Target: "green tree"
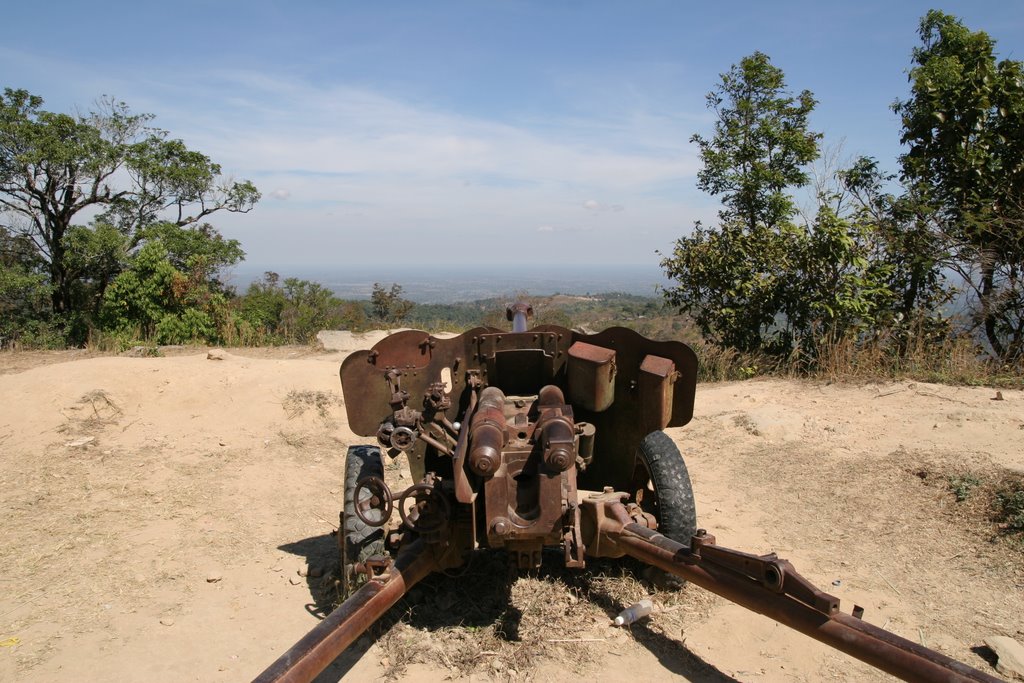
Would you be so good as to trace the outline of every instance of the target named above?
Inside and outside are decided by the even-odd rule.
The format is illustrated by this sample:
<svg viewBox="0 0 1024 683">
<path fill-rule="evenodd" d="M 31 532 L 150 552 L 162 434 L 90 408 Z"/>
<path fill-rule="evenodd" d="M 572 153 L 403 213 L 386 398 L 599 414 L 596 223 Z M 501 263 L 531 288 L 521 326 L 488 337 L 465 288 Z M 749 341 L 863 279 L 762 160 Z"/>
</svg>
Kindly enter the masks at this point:
<svg viewBox="0 0 1024 683">
<path fill-rule="evenodd" d="M 873 228 L 873 245 L 868 258 L 886 268 L 886 287 L 892 294 L 886 317 L 878 320 L 878 325 L 896 334 L 902 350 L 912 334 L 938 338 L 949 334 L 949 321 L 943 314 L 943 306 L 951 299 L 952 291 L 942 269 L 947 259 L 944 242 L 934 227 L 934 213 L 912 186 L 901 188 L 900 195 L 884 191 L 897 177 L 882 173 L 876 160 L 865 156 L 855 160 L 851 166 L 838 174 L 843 188 L 852 196 L 854 221 Z"/>
<path fill-rule="evenodd" d="M 790 345 L 790 335 L 777 327 L 776 320 L 783 306 L 786 273 L 791 271 L 792 242 L 799 237 L 793 230 L 773 234 L 760 225 L 751 233 L 740 221 L 720 224 L 717 230 L 697 224 L 692 233 L 677 240 L 672 253 L 661 261 L 667 277 L 676 283 L 663 292 L 669 304 L 691 315 L 705 339 L 717 344 L 749 352 Z"/>
<path fill-rule="evenodd" d="M 402 321 L 408 316 L 414 305 L 412 302 L 402 297 L 403 289 L 401 285 L 394 282 L 388 290 L 379 283 L 374 283 L 371 295 L 371 305 L 374 317 L 378 320 L 391 323 L 397 323 Z"/>
<path fill-rule="evenodd" d="M 33 245 L 23 236 L 13 235 L 0 227 L 0 348 L 21 344 L 46 347 L 59 346 L 62 340 L 51 319 L 50 312 L 50 289 Z"/>
<path fill-rule="evenodd" d="M 816 185 L 817 211 L 799 222 L 791 190 L 809 182 L 808 164 L 817 159 L 820 135 L 808 129 L 808 119 L 816 102 L 808 90 L 794 96 L 786 90 L 783 74 L 764 54 L 754 53 L 722 76 L 721 83 L 708 96 L 708 103 L 719 115 L 711 141 L 695 135 L 704 166 L 698 176 L 698 187 L 722 198 L 718 225 L 711 228 L 698 224 L 691 235 L 679 239 L 661 265 L 675 285 L 664 292 L 668 302 L 691 315 L 705 338 L 714 343 L 743 351 L 785 355 L 797 354 L 813 364 L 823 344 L 843 339 L 857 340 L 900 317 L 894 288 L 924 290 L 925 284 L 907 285 L 900 267 L 904 223 L 892 224 L 892 201 L 880 191 L 884 181 L 871 160 L 862 160 L 850 170 L 826 173 Z M 920 306 L 922 294 L 910 294 L 907 306 Z M 934 275 L 934 262 L 919 268 Z M 860 200 L 851 205 L 851 194 Z"/>
<path fill-rule="evenodd" d="M 1024 356 L 1024 118 L 1024 66 L 1020 61 L 995 59 L 995 41 L 983 31 L 970 31 L 958 18 L 933 9 L 922 18 L 919 31 L 921 45 L 913 50 L 909 99 L 895 102 L 894 109 L 903 119 L 902 141 L 909 149 L 901 158 L 903 177 L 929 206 L 935 227 L 948 247 L 949 265 L 959 274 L 974 305 L 974 323 L 981 328 L 993 354 L 1007 362 L 1019 362 Z"/>
<path fill-rule="evenodd" d="M 69 286 L 70 301 L 76 317 L 95 316 L 98 312 L 108 285 L 125 267 L 130 258 L 128 238 L 114 226 L 103 222 L 98 222 L 91 226 L 71 225 L 64 236 L 63 267 Z"/>
<path fill-rule="evenodd" d="M 263 279 L 250 284 L 245 294 L 239 299 L 238 308 L 240 317 L 263 336 L 271 338 L 277 336 L 283 311 L 288 302 L 284 291 L 280 284 L 280 275 L 275 272 L 269 271 L 264 274 Z"/>
<path fill-rule="evenodd" d="M 286 278 L 282 284 L 278 273 L 266 272 L 262 281 L 252 283 L 237 305 L 239 316 L 245 323 L 258 332 L 258 337 L 272 343 L 310 343 L 319 331 L 327 329 L 346 329 L 356 331 L 365 328 L 366 316 L 363 306 L 357 302 L 340 300 L 320 284 L 295 278 Z"/>
<path fill-rule="evenodd" d="M 666 301 L 693 316 L 706 339 L 745 351 L 785 351 L 793 345 L 791 278 L 804 233 L 791 223 L 796 209 L 788 191 L 807 182 L 806 166 L 817 157 L 820 134 L 808 130 L 808 118 L 816 103 L 811 93 L 806 90 L 794 96 L 787 90 L 783 73 L 764 53 L 756 52 L 722 75 L 720 84 L 707 95 L 707 105 L 717 113 L 714 136 L 709 140 L 695 134 L 692 139 L 700 149 L 703 167 L 698 176 L 698 188 L 722 198 L 719 227 L 710 229 L 698 223 L 692 235 L 678 239 L 670 256 L 663 258 L 661 265 L 676 285 L 665 290 Z"/>
<path fill-rule="evenodd" d="M 288 341 L 310 342 L 320 330 L 331 329 L 338 325 L 342 303 L 331 291 L 320 284 L 296 278 L 289 278 L 284 281 L 284 291 L 286 304 L 281 313 L 281 327 Z"/>
<path fill-rule="evenodd" d="M 236 240 L 225 240 L 208 226 L 184 227 L 164 223 L 149 226 L 144 244 L 105 290 L 100 311 L 100 324 L 124 340 L 143 340 L 166 344 L 194 341 L 219 342 L 229 316 L 228 305 L 229 293 L 214 275 L 222 268 L 236 263 L 244 256 Z"/>
<path fill-rule="evenodd" d="M 877 328 L 883 316 L 892 309 L 893 294 L 890 284 L 892 269 L 886 259 L 878 253 L 878 225 L 857 213 L 847 214 L 836 209 L 828 202 L 829 195 L 819 197 L 820 206 L 811 224 L 804 226 L 794 244 L 792 259 L 795 271 L 787 275 L 783 312 L 788 330 L 801 351 L 813 361 L 821 343 L 858 338 L 867 331 Z"/>
<path fill-rule="evenodd" d="M 0 103 L 0 225 L 9 232 L 29 238 L 45 267 L 51 292 L 51 309 L 57 317 L 76 312 L 76 288 L 86 280 L 95 279 L 102 299 L 102 292 L 118 269 L 112 265 L 118 254 L 134 253 L 146 239 L 146 229 L 162 220 L 179 227 L 195 225 L 216 211 L 248 212 L 259 199 L 259 193 L 250 181 L 235 182 L 221 177 L 221 167 L 164 131 L 149 126 L 152 116 L 132 113 L 125 104 L 108 98 L 101 101 L 96 111 L 78 116 L 44 111 L 42 99 L 23 90 L 5 89 Z M 98 212 L 90 228 L 75 224 L 84 211 Z"/>
<path fill-rule="evenodd" d="M 150 339 L 156 337 L 156 328 L 165 316 L 174 314 L 179 307 L 176 297 L 176 284 L 184 280 L 184 275 L 172 266 L 167 257 L 167 249 L 156 241 L 142 247 L 129 268 L 116 277 L 106 291 L 101 311 L 101 321 L 104 328 L 134 340 Z"/>
<path fill-rule="evenodd" d="M 723 221 L 737 220 L 752 233 L 762 226 L 771 230 L 790 220 L 794 213 L 794 203 L 787 190 L 808 183 L 807 165 L 817 159 L 820 134 L 810 131 L 808 119 L 817 102 L 807 89 L 795 96 L 788 92 L 782 70 L 772 64 L 768 56 L 756 51 L 722 75 L 720 84 L 707 95 L 707 106 L 718 114 L 713 137 L 709 140 L 699 135 L 693 135 L 690 141 L 698 145 L 703 166 L 698 175 L 698 188 L 712 195 L 721 197 L 724 208 L 720 215 Z"/>
<path fill-rule="evenodd" d="M 172 265 L 179 270 L 194 273 L 217 288 L 223 288 L 223 284 L 218 277 L 223 270 L 244 260 L 245 254 L 238 240 L 226 239 L 210 224 L 189 225 L 184 227 L 172 222 L 158 222 L 148 226 L 141 231 L 139 237 L 145 242 L 160 241 L 167 250 L 167 256 Z"/>
</svg>

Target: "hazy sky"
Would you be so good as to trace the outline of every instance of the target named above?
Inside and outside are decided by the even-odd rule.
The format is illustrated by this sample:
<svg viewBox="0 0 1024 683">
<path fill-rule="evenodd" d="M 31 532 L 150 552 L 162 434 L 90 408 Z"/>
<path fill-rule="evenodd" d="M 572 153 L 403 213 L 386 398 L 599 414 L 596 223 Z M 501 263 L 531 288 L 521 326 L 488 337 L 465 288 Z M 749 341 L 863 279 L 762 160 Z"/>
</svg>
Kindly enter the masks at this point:
<svg viewBox="0 0 1024 683">
<path fill-rule="evenodd" d="M 698 156 L 689 136 L 709 133 L 714 119 L 703 98 L 729 66 L 758 49 L 784 70 L 791 90 L 811 89 L 820 101 L 811 123 L 847 156 L 872 155 L 894 171 L 900 125 L 888 105 L 907 94 L 906 72 L 920 17 L 934 4 L 899 0 L 826 2 L 335 2 L 142 2 L 93 2 L 8 3 L 0 55 L 0 86 L 29 89 L 56 111 L 87 110 L 99 95 L 114 95 L 221 164 L 226 174 L 253 180 L 265 197 L 251 214 L 213 219 L 225 235 L 241 240 L 252 266 L 436 263 L 514 264 L 651 263 L 697 220 L 714 218 L 717 202 L 695 190 Z M 974 0 L 937 6 L 996 37 L 999 56 L 1024 59 L 1024 2 Z"/>
</svg>

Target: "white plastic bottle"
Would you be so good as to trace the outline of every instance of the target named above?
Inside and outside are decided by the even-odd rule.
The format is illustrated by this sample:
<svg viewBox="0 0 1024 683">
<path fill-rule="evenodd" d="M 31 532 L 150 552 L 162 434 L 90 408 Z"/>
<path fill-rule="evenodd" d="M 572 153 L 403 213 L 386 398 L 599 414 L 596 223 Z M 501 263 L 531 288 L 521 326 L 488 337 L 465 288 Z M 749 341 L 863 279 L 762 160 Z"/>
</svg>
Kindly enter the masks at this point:
<svg viewBox="0 0 1024 683">
<path fill-rule="evenodd" d="M 614 620 L 615 626 L 623 626 L 631 624 L 651 613 L 653 606 L 651 599 L 642 599 L 622 611 Z"/>
</svg>

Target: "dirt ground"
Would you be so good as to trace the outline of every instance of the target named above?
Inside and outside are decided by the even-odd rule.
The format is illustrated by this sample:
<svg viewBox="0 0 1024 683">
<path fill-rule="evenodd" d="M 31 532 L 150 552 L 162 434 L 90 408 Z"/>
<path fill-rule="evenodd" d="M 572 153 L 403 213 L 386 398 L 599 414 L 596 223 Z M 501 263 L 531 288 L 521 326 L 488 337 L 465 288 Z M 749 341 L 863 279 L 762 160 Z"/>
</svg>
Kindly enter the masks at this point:
<svg viewBox="0 0 1024 683">
<path fill-rule="evenodd" d="M 173 349 L 162 357 L 109 357 L 70 352 L 0 355 L 0 681 L 235 681 L 253 678 L 318 621 L 336 596 L 329 575 L 333 561 L 345 446 L 361 442 L 347 427 L 337 372 L 345 350 L 328 353 L 294 349 L 228 350 L 222 360 L 209 360 L 204 349 Z M 699 386 L 694 421 L 670 432 L 686 458 L 696 493 L 699 520 L 723 545 L 756 553 L 776 551 L 815 584 L 841 598 L 844 611 L 861 604 L 867 620 L 994 674 L 980 646 L 987 635 L 1024 638 L 1024 550 L 994 538 L 976 505 L 955 502 L 948 478 L 969 475 L 982 481 L 1024 467 L 1024 394 L 1015 391 L 952 387 L 907 382 L 857 385 L 757 380 Z M 499 559 L 487 556 L 461 577 L 433 577 L 318 680 L 643 680 L 754 681 L 883 680 L 886 676 L 818 643 L 691 586 L 655 593 L 657 612 L 629 629 L 611 629 L 609 618 L 631 600 L 654 590 L 614 563 L 596 563 L 578 578 L 551 569 L 536 577 L 505 578 Z M 353 348 L 374 342 L 372 336 L 352 341 Z"/>
</svg>

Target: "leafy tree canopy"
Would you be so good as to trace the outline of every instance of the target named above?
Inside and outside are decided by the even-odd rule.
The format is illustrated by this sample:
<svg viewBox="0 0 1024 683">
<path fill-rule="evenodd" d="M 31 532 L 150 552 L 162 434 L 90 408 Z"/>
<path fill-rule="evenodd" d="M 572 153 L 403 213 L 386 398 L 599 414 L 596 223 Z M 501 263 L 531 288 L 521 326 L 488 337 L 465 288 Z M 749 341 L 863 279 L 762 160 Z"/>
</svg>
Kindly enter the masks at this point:
<svg viewBox="0 0 1024 683">
<path fill-rule="evenodd" d="M 871 159 L 859 159 L 850 169 L 827 172 L 816 181 L 817 212 L 800 222 L 790 191 L 809 182 L 809 164 L 818 159 L 820 134 L 809 130 L 809 118 L 816 101 L 808 90 L 793 96 L 786 88 L 783 74 L 763 53 L 754 53 L 731 68 L 706 98 L 718 115 L 712 140 L 695 135 L 704 165 L 698 176 L 698 187 L 721 197 L 723 206 L 716 227 L 696 226 L 692 234 L 679 239 L 661 265 L 675 285 L 664 292 L 669 303 L 692 315 L 705 338 L 721 346 L 779 356 L 796 354 L 813 362 L 823 343 L 862 335 L 918 317 L 922 305 L 932 305 L 940 281 L 934 250 L 922 254 L 919 259 L 908 258 L 907 250 L 924 244 L 922 224 L 906 199 L 898 200 L 881 189 L 888 182 Z"/>
<path fill-rule="evenodd" d="M 901 158 L 903 176 L 932 210 L 936 228 L 948 246 L 948 265 L 958 272 L 975 305 L 975 320 L 982 329 L 995 356 L 1014 363 L 1024 357 L 1024 146 L 1024 63 L 995 57 L 995 41 L 983 31 L 972 31 L 954 16 L 933 9 L 920 21 L 920 44 L 912 53 L 910 98 L 893 104 L 903 123 L 902 141 L 909 149 Z"/>
<path fill-rule="evenodd" d="M 793 215 L 794 205 L 786 189 L 808 183 L 806 165 L 818 158 L 818 145 L 821 135 L 808 129 L 808 119 L 817 101 L 808 89 L 794 96 L 787 91 L 782 70 L 772 64 L 768 56 L 757 51 L 721 75 L 721 81 L 707 96 L 707 105 L 718 114 L 711 140 L 695 134 L 690 140 L 699 146 L 703 167 L 698 174 L 698 188 L 721 198 L 725 208 L 722 214 L 723 222 L 737 217 L 749 231 L 760 225 L 774 229 Z"/>
<path fill-rule="evenodd" d="M 95 111 L 77 116 L 46 111 L 41 98 L 26 91 L 6 88 L 0 98 L 0 225 L 8 234 L 24 236 L 31 243 L 48 276 L 53 314 L 58 316 L 80 312 L 84 305 L 79 298 L 83 286 L 95 283 L 93 299 L 101 299 L 103 290 L 120 269 L 119 264 L 165 223 L 178 227 L 197 225 L 206 217 L 218 211 L 249 212 L 261 196 L 252 183 L 222 178 L 220 166 L 160 129 L 151 126 L 152 115 L 132 113 L 126 104 L 107 97 L 99 102 Z M 81 216 L 94 216 L 89 227 L 82 225 Z M 169 244 L 168 257 L 175 253 Z"/>
<path fill-rule="evenodd" d="M 791 223 L 796 210 L 788 189 L 807 183 L 806 165 L 817 158 L 819 134 L 808 130 L 808 118 L 816 103 L 810 91 L 794 96 L 787 90 L 783 72 L 763 53 L 755 52 L 721 75 L 720 83 L 707 95 L 707 103 L 718 115 L 711 140 L 695 134 L 692 139 L 700 149 L 703 168 L 698 174 L 698 188 L 720 197 L 723 205 L 717 229 L 698 225 L 691 236 L 678 239 L 672 254 L 661 262 L 669 278 L 678 283 L 665 291 L 668 302 L 693 315 L 706 338 L 745 351 L 789 349 L 795 336 L 790 324 L 793 320 L 792 279 L 804 235 Z"/>
<path fill-rule="evenodd" d="M 380 321 L 393 323 L 403 321 L 415 305 L 410 301 L 402 297 L 404 287 L 394 282 L 389 289 L 378 283 L 374 283 L 371 295 L 371 305 L 374 317 Z"/>
</svg>

